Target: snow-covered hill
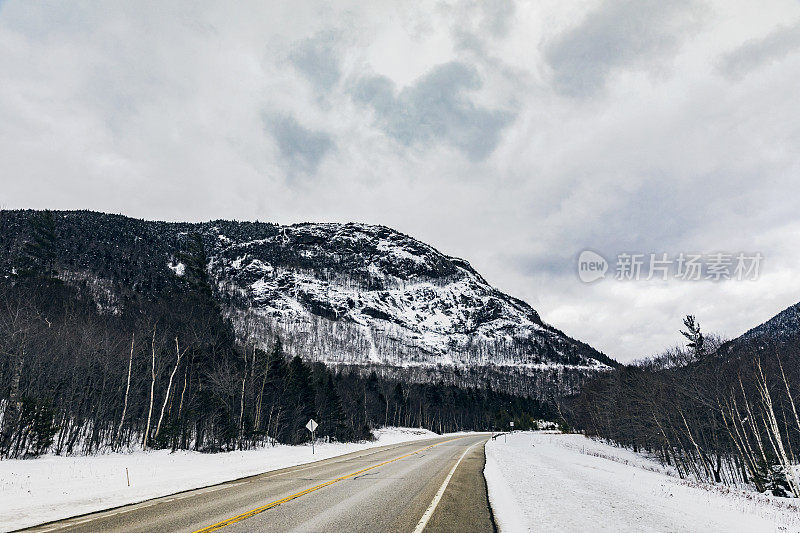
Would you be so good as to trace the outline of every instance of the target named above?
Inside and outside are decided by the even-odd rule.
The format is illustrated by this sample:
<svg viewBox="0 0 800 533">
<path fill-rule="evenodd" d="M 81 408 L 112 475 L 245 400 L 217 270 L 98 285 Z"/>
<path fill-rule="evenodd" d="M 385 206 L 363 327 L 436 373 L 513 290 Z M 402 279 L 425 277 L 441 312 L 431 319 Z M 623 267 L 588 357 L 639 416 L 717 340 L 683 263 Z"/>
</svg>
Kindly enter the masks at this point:
<svg viewBox="0 0 800 533">
<path fill-rule="evenodd" d="M 387 227 L 361 224 L 308 223 L 286 226 L 255 222 L 216 221 L 200 224 L 152 222 L 90 212 L 60 212 L 56 214 L 61 276 L 91 285 L 99 306 L 112 310 L 128 291 L 162 294 L 181 289 L 185 268 L 180 255 L 195 233 L 202 238 L 216 296 L 232 319 L 240 339 L 267 348 L 280 335 L 288 352 L 311 360 L 383 373 L 402 379 L 441 381 L 472 386 L 492 385 L 507 390 L 541 395 L 573 390 L 586 376 L 607 369 L 613 360 L 545 323 L 531 306 L 492 287 L 467 261 L 443 254 L 430 246 Z M 29 212 L 5 211 L 2 222 L 7 251 L 24 242 Z"/>
<path fill-rule="evenodd" d="M 223 293 L 231 293 L 247 303 L 237 315 L 241 333 L 263 326 L 286 330 L 291 337 L 301 331 L 328 330 L 334 339 L 293 340 L 302 345 L 302 350 L 316 359 L 339 363 L 373 363 L 406 366 L 433 365 L 565 365 L 595 369 L 603 367 L 601 354 L 542 322 L 537 312 L 528 305 L 491 287 L 466 261 L 441 254 L 432 247 L 385 227 L 356 224 L 303 224 L 278 227 L 276 231 L 255 240 L 240 240 L 227 236 L 218 224 L 208 230 L 215 235 L 210 270 Z M 321 320 L 335 325 L 322 326 Z"/>
</svg>

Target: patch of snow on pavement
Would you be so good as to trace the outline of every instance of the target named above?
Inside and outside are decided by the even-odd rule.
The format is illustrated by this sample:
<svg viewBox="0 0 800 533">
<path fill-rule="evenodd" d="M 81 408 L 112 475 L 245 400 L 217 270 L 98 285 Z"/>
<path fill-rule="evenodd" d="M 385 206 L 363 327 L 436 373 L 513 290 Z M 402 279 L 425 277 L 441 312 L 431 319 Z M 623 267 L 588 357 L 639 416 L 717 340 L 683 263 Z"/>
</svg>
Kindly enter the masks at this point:
<svg viewBox="0 0 800 533">
<path fill-rule="evenodd" d="M 795 502 L 732 489 L 685 481 L 672 476 L 659 464 L 632 452 L 588 439 L 580 435 L 568 435 L 540 432 L 519 432 L 487 442 L 485 474 L 492 508 L 501 533 L 532 531 L 561 532 L 699 532 L 800 533 L 800 512 Z"/>
<path fill-rule="evenodd" d="M 369 448 L 437 437 L 435 433 L 423 429 L 403 428 L 384 428 L 374 431 L 377 441 L 354 443 L 316 443 L 314 455 L 310 446 L 271 446 L 250 450 L 213 454 L 185 451 L 172 453 L 168 450 L 70 457 L 48 455 L 36 459 L 0 461 L 0 531 L 8 531 L 133 503 L 265 472 L 320 460 Z M 126 467 L 129 474 L 131 487 L 127 486 Z"/>
</svg>

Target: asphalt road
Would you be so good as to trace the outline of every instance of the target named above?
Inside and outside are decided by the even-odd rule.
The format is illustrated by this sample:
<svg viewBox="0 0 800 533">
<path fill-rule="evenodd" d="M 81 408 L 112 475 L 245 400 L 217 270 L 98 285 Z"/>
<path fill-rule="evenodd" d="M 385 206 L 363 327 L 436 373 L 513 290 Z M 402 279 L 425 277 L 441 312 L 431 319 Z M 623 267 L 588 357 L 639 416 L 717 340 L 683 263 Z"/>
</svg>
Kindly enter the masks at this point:
<svg viewBox="0 0 800 533">
<path fill-rule="evenodd" d="M 482 471 L 485 462 L 484 445 L 489 435 L 469 435 L 461 437 L 446 437 L 370 449 L 305 465 L 270 472 L 202 489 L 175 494 L 141 503 L 34 527 L 24 531 L 49 532 L 201 532 L 222 531 L 226 533 L 257 532 L 420 532 L 494 532 Z"/>
</svg>

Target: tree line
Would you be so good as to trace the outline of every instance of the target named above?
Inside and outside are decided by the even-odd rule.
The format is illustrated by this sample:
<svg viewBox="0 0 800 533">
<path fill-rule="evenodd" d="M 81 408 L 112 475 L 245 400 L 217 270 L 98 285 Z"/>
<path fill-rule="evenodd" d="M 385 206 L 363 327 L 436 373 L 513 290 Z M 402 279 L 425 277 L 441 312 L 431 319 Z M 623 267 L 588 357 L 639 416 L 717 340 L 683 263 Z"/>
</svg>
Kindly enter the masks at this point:
<svg viewBox="0 0 800 533">
<path fill-rule="evenodd" d="M 32 219 L 30 233 L 15 268 L 0 279 L 0 457 L 28 457 L 50 452 L 60 454 L 88 454 L 107 449 L 162 448 L 213 451 L 243 449 L 274 443 L 300 444 L 311 438 L 304 426 L 310 417 L 318 421 L 317 437 L 327 440 L 345 441 L 371 438 L 371 430 L 386 425 L 423 427 L 433 431 L 488 430 L 515 420 L 517 427 L 531 426 L 536 419 L 553 417 L 550 405 L 528 398 L 481 389 L 458 387 L 441 383 L 407 383 L 382 376 L 329 368 L 321 363 L 308 364 L 300 357 L 288 357 L 279 336 L 272 337 L 267 350 L 237 336 L 218 303 L 206 267 L 208 261 L 200 235 L 188 234 L 179 258 L 184 267 L 181 290 L 162 295 L 130 296 L 110 308 L 99 305 L 102 289 L 89 277 L 71 278 L 59 269 L 54 243 L 58 236 L 52 216 L 45 212 Z"/>
<path fill-rule="evenodd" d="M 705 338 L 694 316 L 688 316 L 684 322 L 686 329 L 681 332 L 687 339 L 686 347 L 670 350 L 661 356 L 616 369 L 587 383 L 579 394 L 570 398 L 567 407 L 571 423 L 587 434 L 657 456 L 664 464 L 672 465 L 680 476 L 731 485 L 749 484 L 761 492 L 767 491 L 779 496 L 800 497 L 800 481 L 796 467 L 800 461 L 800 419 L 797 402 L 800 398 L 800 363 L 797 343 L 777 343 L 761 339 L 744 343 L 722 343 L 714 337 Z"/>
</svg>

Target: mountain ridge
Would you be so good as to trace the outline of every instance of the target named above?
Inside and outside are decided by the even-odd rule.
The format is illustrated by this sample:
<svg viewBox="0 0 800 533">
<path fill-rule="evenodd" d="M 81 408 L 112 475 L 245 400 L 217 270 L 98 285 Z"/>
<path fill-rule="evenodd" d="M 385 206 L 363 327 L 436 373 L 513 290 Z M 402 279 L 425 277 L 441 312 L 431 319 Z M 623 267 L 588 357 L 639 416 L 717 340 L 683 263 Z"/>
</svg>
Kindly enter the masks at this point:
<svg viewBox="0 0 800 533">
<path fill-rule="evenodd" d="M 307 222 L 289 225 L 219 220 L 192 223 L 150 221 L 87 211 L 53 211 L 58 235 L 59 275 L 68 282 L 88 282 L 100 307 L 112 311 L 133 294 L 166 294 L 180 289 L 185 266 L 179 258 L 191 234 L 200 234 L 208 257 L 207 269 L 216 294 L 242 340 L 251 339 L 265 346 L 277 335 L 284 339 L 288 352 L 328 364 L 402 374 L 427 374 L 416 379 L 465 380 L 463 374 L 492 374 L 490 381 L 538 395 L 537 390 L 555 380 L 559 388 L 574 389 L 586 376 L 616 365 L 616 361 L 544 322 L 532 306 L 491 286 L 466 260 L 444 254 L 427 244 L 383 225 Z M 34 211 L 3 211 L 0 217 L 5 276 L 13 275 L 14 259 L 26 240 L 26 226 Z M 464 384 L 480 386 L 483 378 L 476 375 Z"/>
<path fill-rule="evenodd" d="M 750 329 L 743 334 L 727 342 L 720 348 L 720 352 L 729 354 L 737 351 L 754 350 L 759 352 L 771 348 L 776 348 L 782 352 L 794 349 L 800 348 L 800 302 L 789 306 L 764 322 Z"/>
</svg>

